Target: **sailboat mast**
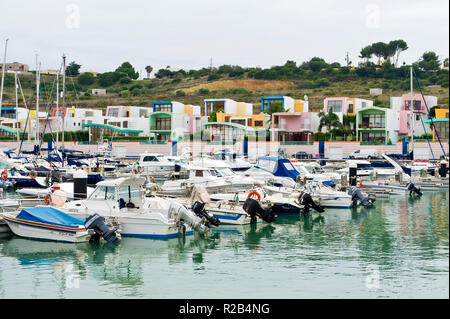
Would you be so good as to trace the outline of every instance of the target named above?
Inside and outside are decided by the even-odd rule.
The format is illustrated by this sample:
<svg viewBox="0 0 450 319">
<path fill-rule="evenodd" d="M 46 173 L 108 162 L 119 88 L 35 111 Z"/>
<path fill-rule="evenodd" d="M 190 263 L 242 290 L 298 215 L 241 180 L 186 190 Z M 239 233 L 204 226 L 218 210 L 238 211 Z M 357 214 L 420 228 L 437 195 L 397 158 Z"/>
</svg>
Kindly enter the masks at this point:
<svg viewBox="0 0 450 319">
<path fill-rule="evenodd" d="M 2 107 L 3 92 L 4 84 L 4 76 L 6 68 L 6 62 L 7 48 L 8 40 L 10 39 L 6 39 L 4 55 L 4 59 L 3 63 L 2 74 L 1 86 L 0 93 L 0 110 Z"/>
<path fill-rule="evenodd" d="M 17 71 L 14 72 L 15 84 L 15 93 L 16 111 L 16 120 L 17 138 L 17 149 L 19 148 L 20 142 L 20 128 L 18 108 L 18 86 L 17 75 Z"/>
<path fill-rule="evenodd" d="M 62 162 L 62 166 L 64 166 L 64 138 L 65 118 L 65 90 L 66 70 L 66 57 L 63 53 L 63 93 L 62 100 L 63 98 L 62 104 L 63 102 L 62 119 Z"/>
<path fill-rule="evenodd" d="M 410 97 L 411 117 L 411 151 L 414 151 L 414 123 L 415 119 L 414 112 L 414 103 L 413 84 L 413 69 L 411 66 L 410 71 Z"/>
<path fill-rule="evenodd" d="M 56 117 L 57 121 L 56 140 L 56 146 L 55 144 L 56 151 L 57 153 L 59 139 L 60 125 L 59 110 L 59 79 L 60 71 L 58 71 L 56 81 Z"/>
<path fill-rule="evenodd" d="M 38 65 L 38 56 L 36 53 L 36 112 L 35 116 L 36 120 L 36 136 L 35 141 L 39 148 L 40 142 L 40 136 L 39 117 L 39 96 L 40 76 L 40 62 Z"/>
</svg>

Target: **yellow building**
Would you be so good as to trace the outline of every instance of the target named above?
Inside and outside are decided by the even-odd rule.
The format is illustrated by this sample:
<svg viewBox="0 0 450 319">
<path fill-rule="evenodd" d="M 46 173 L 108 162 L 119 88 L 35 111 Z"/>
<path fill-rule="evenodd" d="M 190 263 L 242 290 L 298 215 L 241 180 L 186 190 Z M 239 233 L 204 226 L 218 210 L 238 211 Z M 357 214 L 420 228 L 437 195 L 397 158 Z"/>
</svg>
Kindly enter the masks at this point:
<svg viewBox="0 0 450 319">
<path fill-rule="evenodd" d="M 434 127 L 432 124 L 433 132 L 433 141 L 437 139 L 437 135 L 438 135 L 440 140 L 449 140 L 449 109 L 435 109 L 435 117 L 433 120 Z M 423 122 L 426 123 L 431 123 L 431 120 L 427 120 Z"/>
</svg>

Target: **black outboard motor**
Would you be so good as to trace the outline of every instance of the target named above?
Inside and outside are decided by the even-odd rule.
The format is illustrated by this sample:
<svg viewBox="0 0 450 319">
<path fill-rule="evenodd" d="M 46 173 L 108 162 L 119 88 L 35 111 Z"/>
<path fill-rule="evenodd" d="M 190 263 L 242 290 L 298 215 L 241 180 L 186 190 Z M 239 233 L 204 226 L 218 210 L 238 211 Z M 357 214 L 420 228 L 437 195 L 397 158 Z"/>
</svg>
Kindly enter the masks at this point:
<svg viewBox="0 0 450 319">
<path fill-rule="evenodd" d="M 356 205 L 359 200 L 363 206 L 368 207 L 372 206 L 374 201 L 376 200 L 376 199 L 375 195 L 371 194 L 370 194 L 366 197 L 363 196 L 361 190 L 354 186 L 353 186 L 349 189 L 348 194 L 352 196 L 352 198 L 353 206 L 357 206 Z"/>
<path fill-rule="evenodd" d="M 192 204 L 191 208 L 198 217 L 203 218 L 206 220 L 206 226 L 210 228 L 211 226 L 212 225 L 217 226 L 216 227 L 220 225 L 220 220 L 208 214 L 204 208 L 205 204 L 198 201 L 196 201 Z"/>
<path fill-rule="evenodd" d="M 315 203 L 310 194 L 309 194 L 305 192 L 301 192 L 299 196 L 298 201 L 300 204 L 304 206 L 303 211 L 303 213 L 309 213 L 310 209 L 312 208 L 318 212 L 321 213 L 325 211 L 324 207 Z"/>
<path fill-rule="evenodd" d="M 85 224 L 86 229 L 93 229 L 95 233 L 94 239 L 99 239 L 101 235 L 108 243 L 112 243 L 116 244 L 120 242 L 120 241 L 116 236 L 115 230 L 114 229 L 110 229 L 106 226 L 104 222 L 104 218 L 97 214 L 93 214 L 86 219 Z"/>
<path fill-rule="evenodd" d="M 420 188 L 415 187 L 415 185 L 411 182 L 407 184 L 406 187 L 409 192 L 410 196 L 411 195 L 414 193 L 415 193 L 419 196 L 422 196 L 423 193 L 421 192 Z"/>
<path fill-rule="evenodd" d="M 256 222 L 256 216 L 260 217 L 263 221 L 265 221 L 269 223 L 273 222 L 275 220 L 275 216 L 270 209 L 266 209 L 261 206 L 260 202 L 252 198 L 247 198 L 243 206 L 244 211 L 248 213 L 250 215 L 251 219 L 250 223 L 252 224 Z"/>
</svg>

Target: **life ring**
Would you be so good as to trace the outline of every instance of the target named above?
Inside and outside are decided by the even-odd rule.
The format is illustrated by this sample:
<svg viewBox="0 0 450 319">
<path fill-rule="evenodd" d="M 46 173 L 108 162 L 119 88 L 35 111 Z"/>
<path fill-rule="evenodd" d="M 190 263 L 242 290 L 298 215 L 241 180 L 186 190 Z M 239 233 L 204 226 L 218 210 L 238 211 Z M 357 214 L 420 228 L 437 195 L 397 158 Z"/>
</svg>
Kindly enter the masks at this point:
<svg viewBox="0 0 450 319">
<path fill-rule="evenodd" d="M 29 176 L 31 179 L 35 179 L 37 176 L 37 172 L 35 170 L 31 170 L 29 173 Z"/>
<path fill-rule="evenodd" d="M 259 202 L 261 199 L 261 195 L 256 191 L 252 191 L 248 194 L 248 198 L 252 198 L 250 197 L 256 196 Z"/>
<path fill-rule="evenodd" d="M 6 180 L 8 177 L 7 171 L 3 171 L 1 174 L 1 178 L 2 180 Z"/>
<path fill-rule="evenodd" d="M 50 205 L 51 199 L 51 198 L 50 194 L 47 194 L 44 199 L 44 204 L 46 205 Z"/>
</svg>

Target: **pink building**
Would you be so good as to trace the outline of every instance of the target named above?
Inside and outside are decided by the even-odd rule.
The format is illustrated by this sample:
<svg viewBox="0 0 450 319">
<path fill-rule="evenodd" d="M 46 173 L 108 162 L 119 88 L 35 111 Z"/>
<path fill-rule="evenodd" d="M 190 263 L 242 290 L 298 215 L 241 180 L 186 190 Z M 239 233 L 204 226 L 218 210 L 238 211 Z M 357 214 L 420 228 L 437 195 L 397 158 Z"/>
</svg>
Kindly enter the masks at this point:
<svg viewBox="0 0 450 319">
<path fill-rule="evenodd" d="M 289 142 L 313 142 L 313 132 L 317 130 L 318 120 L 317 113 L 311 112 L 281 112 L 279 113 L 273 113 L 272 116 L 271 135 L 272 141 Z"/>
</svg>

